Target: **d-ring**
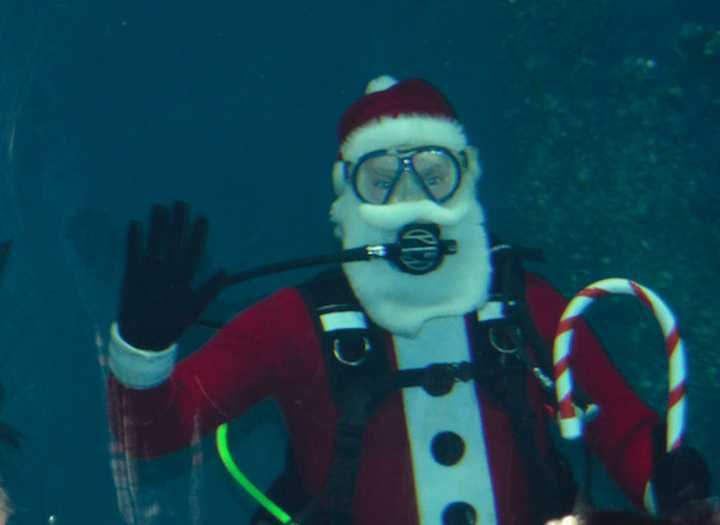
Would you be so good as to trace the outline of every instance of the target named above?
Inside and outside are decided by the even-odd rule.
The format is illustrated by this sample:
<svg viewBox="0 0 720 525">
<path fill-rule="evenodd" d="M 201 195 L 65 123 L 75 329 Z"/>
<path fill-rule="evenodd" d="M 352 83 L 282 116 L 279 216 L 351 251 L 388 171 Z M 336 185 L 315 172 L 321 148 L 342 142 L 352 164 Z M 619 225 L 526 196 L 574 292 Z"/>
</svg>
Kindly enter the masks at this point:
<svg viewBox="0 0 720 525">
<path fill-rule="evenodd" d="M 488 334 L 491 345 L 497 350 L 504 354 L 513 354 L 519 350 L 522 342 L 522 333 L 519 327 L 513 325 L 502 327 L 502 330 L 495 327 L 490 327 Z"/>
<path fill-rule="evenodd" d="M 362 337 L 362 355 L 358 356 L 357 359 L 349 359 L 343 355 L 340 340 L 336 338 L 333 342 L 333 354 L 337 360 L 346 365 L 351 366 L 359 366 L 366 360 L 367 356 L 371 349 L 371 345 L 367 337 Z"/>
</svg>

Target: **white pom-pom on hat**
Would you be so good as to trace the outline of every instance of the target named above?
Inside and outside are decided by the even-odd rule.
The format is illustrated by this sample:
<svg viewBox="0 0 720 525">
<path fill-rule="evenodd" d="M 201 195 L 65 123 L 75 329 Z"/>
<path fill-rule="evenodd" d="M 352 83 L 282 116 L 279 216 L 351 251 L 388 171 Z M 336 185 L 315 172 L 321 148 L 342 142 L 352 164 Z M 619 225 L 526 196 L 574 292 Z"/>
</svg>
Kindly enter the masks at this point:
<svg viewBox="0 0 720 525">
<path fill-rule="evenodd" d="M 398 83 L 397 79 L 389 75 L 382 75 L 371 80 L 367 85 L 365 92 L 365 94 L 370 94 L 386 90 L 392 87 Z"/>
</svg>

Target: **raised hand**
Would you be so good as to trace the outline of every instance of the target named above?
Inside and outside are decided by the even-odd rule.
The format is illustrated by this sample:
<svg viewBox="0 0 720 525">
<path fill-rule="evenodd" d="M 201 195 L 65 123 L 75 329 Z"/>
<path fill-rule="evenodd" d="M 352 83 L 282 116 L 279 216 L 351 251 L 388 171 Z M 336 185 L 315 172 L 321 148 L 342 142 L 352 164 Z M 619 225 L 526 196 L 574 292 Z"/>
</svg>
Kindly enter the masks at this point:
<svg viewBox="0 0 720 525">
<path fill-rule="evenodd" d="M 190 221 L 188 204 L 177 201 L 171 210 L 161 205 L 154 206 L 151 212 L 149 232 L 145 242 L 140 223 L 136 221 L 129 222 L 127 238 L 127 258 L 118 319 L 120 334 L 124 340 L 134 347 L 146 350 L 161 350 L 167 348 L 178 340 L 186 329 L 193 324 L 224 287 L 226 279 L 226 273 L 221 269 L 205 282 L 194 286 L 193 282 L 205 250 L 208 227 L 207 219 L 201 216 Z"/>
</svg>

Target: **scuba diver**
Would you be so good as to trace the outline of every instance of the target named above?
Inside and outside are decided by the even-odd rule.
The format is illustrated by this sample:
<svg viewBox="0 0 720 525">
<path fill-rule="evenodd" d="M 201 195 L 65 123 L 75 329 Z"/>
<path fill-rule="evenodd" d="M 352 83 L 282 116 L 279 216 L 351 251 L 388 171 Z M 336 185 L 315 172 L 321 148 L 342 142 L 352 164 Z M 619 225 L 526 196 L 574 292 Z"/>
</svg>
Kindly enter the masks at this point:
<svg viewBox="0 0 720 525">
<path fill-rule="evenodd" d="M 182 448 L 269 396 L 275 399 L 283 412 L 289 436 L 288 468 L 268 491 L 288 513 L 284 523 L 338 525 L 412 525 L 535 524 L 570 514 L 578 488 L 566 464 L 554 449 L 546 428 L 554 407 L 548 393 L 549 348 L 566 301 L 550 284 L 522 267 L 523 260 L 539 260 L 539 252 L 505 244 L 489 235 L 476 189 L 482 171 L 478 155 L 447 99 L 431 84 L 417 79 L 399 81 L 385 75 L 370 82 L 364 95 L 347 108 L 338 126 L 339 152 L 331 176 L 336 197 L 329 214 L 343 249 L 338 264 L 296 287 L 281 289 L 233 318 L 199 350 L 177 362 L 177 341 L 227 285 L 253 275 L 252 271 L 234 279 L 222 269 L 200 285 L 194 282 L 208 232 L 207 219 L 191 217 L 187 205 L 153 207 L 146 237 L 137 221 L 129 225 L 127 259 L 117 322 L 112 324 L 109 351 L 111 424 L 123 447 L 134 456 L 150 458 Z M 701 454 L 687 445 L 665 454 L 663 418 L 645 405 L 625 383 L 588 326 L 581 322 L 576 331 L 573 364 L 576 383 L 600 410 L 586 426 L 585 440 L 636 507 L 669 517 L 688 503 L 710 496 L 710 475 Z M 274 515 L 262 510 L 252 523 L 274 523 Z"/>
</svg>

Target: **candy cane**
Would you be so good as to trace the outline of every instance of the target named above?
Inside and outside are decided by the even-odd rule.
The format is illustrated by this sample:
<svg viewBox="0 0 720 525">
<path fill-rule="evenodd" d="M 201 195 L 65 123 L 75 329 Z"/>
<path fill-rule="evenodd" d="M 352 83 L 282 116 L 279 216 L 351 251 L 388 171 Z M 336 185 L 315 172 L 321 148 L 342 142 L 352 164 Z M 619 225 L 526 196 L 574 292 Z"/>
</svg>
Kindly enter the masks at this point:
<svg viewBox="0 0 720 525">
<path fill-rule="evenodd" d="M 582 434 L 582 421 L 572 400 L 573 382 L 569 361 L 575 324 L 584 310 L 596 299 L 611 294 L 621 294 L 634 295 L 653 312 L 660 325 L 664 335 L 669 366 L 669 389 L 667 415 L 666 447 L 669 452 L 680 445 L 685 425 L 686 400 L 685 396 L 686 376 L 686 362 L 684 345 L 680 338 L 674 316 L 665 303 L 652 291 L 630 280 L 617 278 L 609 278 L 592 283 L 578 293 L 568 304 L 561 317 L 554 342 L 553 357 L 556 392 L 559 409 L 558 413 L 561 435 L 568 439 L 574 439 Z"/>
</svg>

